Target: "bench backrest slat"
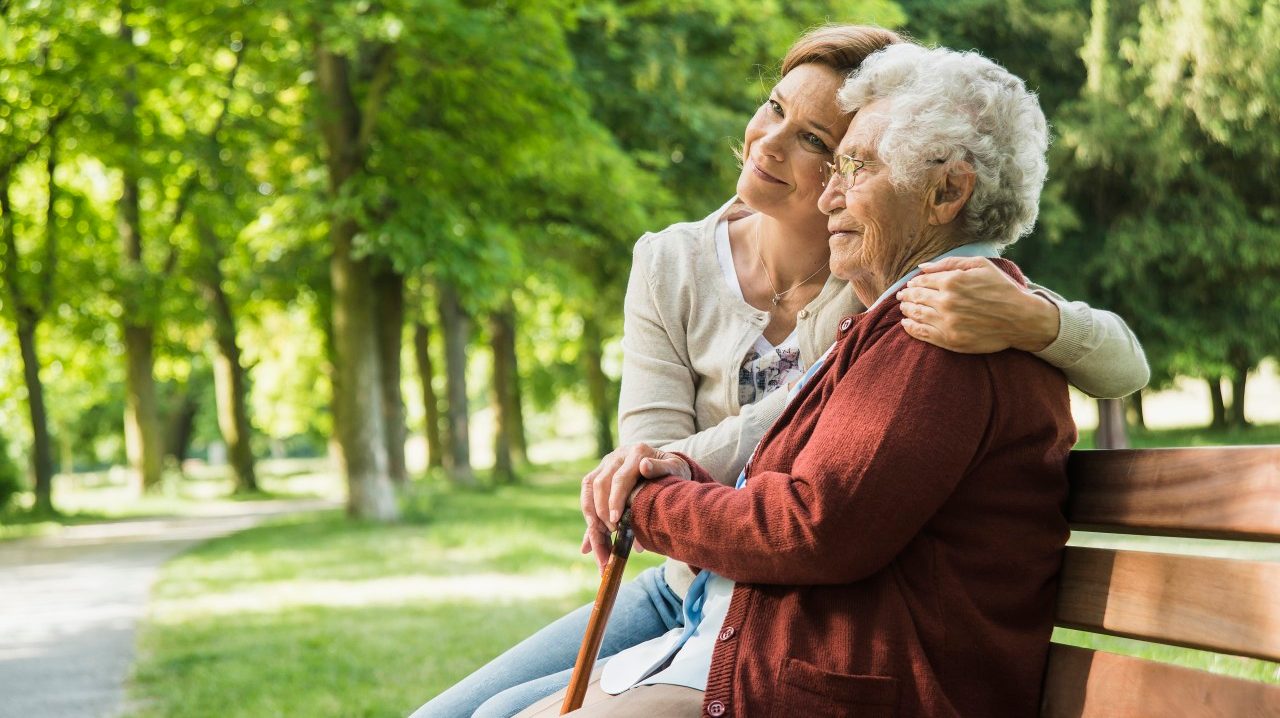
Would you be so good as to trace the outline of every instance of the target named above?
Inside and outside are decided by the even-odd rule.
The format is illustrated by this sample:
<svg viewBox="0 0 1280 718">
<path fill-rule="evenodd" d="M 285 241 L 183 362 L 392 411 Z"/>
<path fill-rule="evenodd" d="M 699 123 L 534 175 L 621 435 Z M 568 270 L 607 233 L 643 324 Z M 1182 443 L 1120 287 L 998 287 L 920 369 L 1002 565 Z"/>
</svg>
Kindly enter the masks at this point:
<svg viewBox="0 0 1280 718">
<path fill-rule="evenodd" d="M 1058 623 L 1068 627 L 1280 662 L 1280 613 L 1275 609 L 1280 592 L 1280 563 L 1205 558 L 1153 553 L 1069 547 L 1064 561 L 1059 592 Z"/>
<path fill-rule="evenodd" d="M 1054 643 L 1051 649 L 1041 718 L 1255 718 L 1273 718 L 1280 714 L 1280 686 L 1215 675 L 1202 671 Z"/>
<path fill-rule="evenodd" d="M 1280 563 L 1209 558 L 1144 552 L 1070 547 L 1065 554 L 1058 600 L 1057 624 L 1073 628 L 1280 662 Z M 1071 488 L 1066 514 L 1072 528 L 1126 534 L 1240 539 L 1280 544 L 1280 446 L 1259 446 L 1073 452 L 1068 466 Z M 1236 679 L 1141 659 L 1055 644 L 1051 649 L 1042 710 L 1042 718 L 1133 718 L 1149 716 L 1203 718 L 1280 716 L 1280 685 Z"/>
<path fill-rule="evenodd" d="M 1280 451 L 1275 447 L 1215 447 L 1072 452 L 1069 464 L 1072 490 L 1068 506 L 1068 518 L 1077 528 L 1117 532 L 1267 541 L 1280 540 Z"/>
</svg>

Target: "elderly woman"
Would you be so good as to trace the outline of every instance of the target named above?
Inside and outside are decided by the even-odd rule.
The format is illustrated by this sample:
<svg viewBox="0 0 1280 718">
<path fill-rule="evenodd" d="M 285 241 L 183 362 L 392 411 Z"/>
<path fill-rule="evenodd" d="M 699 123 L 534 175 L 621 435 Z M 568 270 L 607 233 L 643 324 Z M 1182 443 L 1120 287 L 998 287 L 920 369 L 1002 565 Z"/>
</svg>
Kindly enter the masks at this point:
<svg viewBox="0 0 1280 718">
<path fill-rule="evenodd" d="M 840 104 L 854 115 L 836 153 L 835 176 L 819 202 L 829 221 L 832 272 L 848 281 L 868 310 L 840 321 L 836 343 L 807 375 L 775 426 L 765 434 L 734 489 L 723 485 L 687 455 L 647 450 L 639 471 L 654 479 L 618 487 L 628 493 L 638 542 L 703 569 L 685 601 L 688 625 L 678 633 L 622 652 L 605 667 L 602 687 L 617 694 L 574 715 L 925 716 L 1035 716 L 1051 627 L 1055 577 L 1068 530 L 1060 508 L 1066 492 L 1065 461 L 1075 436 L 1063 374 L 1023 350 L 965 356 L 912 339 L 904 330 L 898 293 L 923 261 L 956 257 L 992 257 L 1032 229 L 1046 169 L 1047 125 L 1036 100 L 1020 80 L 980 55 L 901 44 L 872 55 L 839 91 Z M 997 258 L 995 264 L 1019 284 L 1024 280 L 1015 265 Z M 601 502 L 599 520 L 611 524 L 607 502 Z"/>
<path fill-rule="evenodd" d="M 817 208 L 833 153 L 850 120 L 834 101 L 843 80 L 871 53 L 902 40 L 893 32 L 869 26 L 833 25 L 814 29 L 794 43 L 781 64 L 781 78 L 746 126 L 737 194 L 705 219 L 675 225 L 638 241 L 626 300 L 620 434 L 627 445 L 643 442 L 690 455 L 722 483 L 732 484 L 761 436 L 783 409 L 788 387 L 832 345 L 840 319 L 864 307 L 842 278 L 828 275 L 828 220 Z M 1145 385 L 1148 374 L 1141 347 L 1119 317 L 1015 282 L 983 257 L 956 257 L 931 266 L 904 304 L 903 328 L 917 338 L 960 352 L 992 352 L 1012 347 L 1026 350 L 1063 369 L 1068 379 L 1090 395 L 1123 396 Z M 413 718 L 471 716 L 505 718 L 565 685 L 590 612 L 589 604 L 551 624 L 423 706 Z M 602 658 L 685 625 L 682 602 L 695 574 L 682 562 L 671 561 L 623 586 L 603 643 Z M 620 486 L 634 478 L 640 456 L 626 446 L 606 456 L 584 484 L 584 499 L 603 484 L 592 479 L 617 475 Z M 602 546 L 598 523 L 592 537 Z"/>
</svg>

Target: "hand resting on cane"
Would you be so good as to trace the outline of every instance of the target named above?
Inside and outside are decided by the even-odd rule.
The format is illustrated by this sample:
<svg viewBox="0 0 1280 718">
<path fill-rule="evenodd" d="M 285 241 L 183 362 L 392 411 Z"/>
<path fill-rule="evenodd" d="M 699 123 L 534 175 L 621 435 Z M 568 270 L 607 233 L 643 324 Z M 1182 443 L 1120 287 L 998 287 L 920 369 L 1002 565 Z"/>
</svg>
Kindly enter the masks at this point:
<svg viewBox="0 0 1280 718">
<path fill-rule="evenodd" d="M 643 444 L 620 447 L 602 458 L 598 466 L 584 477 L 581 492 L 581 506 L 587 526 L 581 550 L 583 554 L 593 553 L 601 572 L 607 563 L 611 547 L 610 534 L 617 529 L 617 524 L 641 478 L 654 479 L 669 476 L 678 476 L 688 479 L 691 475 L 688 465 L 677 456 Z M 632 548 L 638 552 L 644 550 L 637 542 Z"/>
</svg>

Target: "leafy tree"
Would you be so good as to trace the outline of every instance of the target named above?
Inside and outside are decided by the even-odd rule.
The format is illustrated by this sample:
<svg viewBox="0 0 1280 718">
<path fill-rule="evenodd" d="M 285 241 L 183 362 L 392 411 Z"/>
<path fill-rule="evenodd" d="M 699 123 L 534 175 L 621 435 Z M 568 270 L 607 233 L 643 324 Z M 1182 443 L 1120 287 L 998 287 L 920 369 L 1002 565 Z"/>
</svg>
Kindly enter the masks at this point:
<svg viewBox="0 0 1280 718">
<path fill-rule="evenodd" d="M 1280 50 L 1271 41 L 1280 15 L 1258 2 L 1250 9 L 1225 0 L 1137 5 L 1096 0 L 1093 4 L 1092 28 L 1082 54 L 1090 71 L 1079 100 L 1071 105 L 1060 123 L 1061 151 L 1069 160 L 1064 196 L 1080 209 L 1080 265 L 1095 283 L 1094 292 L 1131 319 L 1160 375 L 1188 374 L 1208 377 L 1212 389 L 1223 374 L 1233 378 L 1236 389 L 1232 420 L 1242 424 L 1246 374 L 1280 344 L 1280 326 L 1269 319 L 1280 306 L 1280 235 L 1275 194 L 1267 189 L 1276 181 L 1276 118 L 1280 113 L 1280 88 L 1273 76 L 1280 68 Z M 1219 96 L 1218 102 L 1206 101 L 1206 92 Z"/>
<path fill-rule="evenodd" d="M 618 330 L 631 246 L 644 230 L 656 230 L 673 221 L 702 216 L 728 199 L 739 170 L 735 149 L 748 119 L 776 79 L 776 68 L 785 51 L 804 30 L 826 21 L 877 23 L 893 28 L 905 19 L 896 3 L 872 0 L 838 4 L 816 0 L 791 3 L 721 0 L 692 7 L 679 3 L 599 3 L 581 8 L 570 42 L 592 113 L 624 155 L 605 149 L 586 171 L 577 175 L 560 170 L 557 180 L 606 187 L 610 195 L 565 194 L 590 200 L 568 208 L 544 195 L 533 204 L 554 224 L 547 230 L 577 238 L 571 243 L 583 248 L 570 257 L 569 275 L 582 278 L 577 293 L 582 320 L 579 349 L 588 397 L 595 418 L 597 453 L 612 451 L 617 384 L 603 371 L 604 342 Z"/>
<path fill-rule="evenodd" d="M 3 310 L 15 326 L 21 353 L 33 447 L 32 454 L 36 511 L 51 512 L 53 467 L 52 445 L 38 345 L 40 325 L 59 299 L 54 289 L 59 283 L 56 273 L 62 254 L 59 244 L 60 213 L 66 209 L 66 201 L 60 202 L 59 167 L 61 154 L 58 133 L 77 110 L 80 91 L 73 80 L 81 59 L 77 50 L 86 33 L 83 16 L 64 8 L 35 7 L 19 11 L 6 5 L 0 6 L 0 29 L 6 38 L 0 61 L 0 163 L 0 276 L 4 285 Z M 41 184 L 43 207 L 13 196 L 22 172 L 38 163 L 43 166 L 38 180 L 32 175 L 26 185 Z"/>
</svg>

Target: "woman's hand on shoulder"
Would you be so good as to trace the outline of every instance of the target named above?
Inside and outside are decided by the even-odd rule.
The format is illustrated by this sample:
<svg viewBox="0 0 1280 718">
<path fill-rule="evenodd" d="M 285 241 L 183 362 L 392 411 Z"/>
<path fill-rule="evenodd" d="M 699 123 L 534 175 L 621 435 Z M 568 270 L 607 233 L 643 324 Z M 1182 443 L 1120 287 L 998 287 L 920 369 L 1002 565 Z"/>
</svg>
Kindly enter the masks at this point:
<svg viewBox="0 0 1280 718">
<path fill-rule="evenodd" d="M 913 278 L 896 296 L 901 300 L 902 325 L 911 336 L 951 351 L 974 354 L 998 352 L 1010 348 L 1033 352 L 1043 350 L 1057 338 L 1059 328 L 1058 309 L 1051 301 L 1031 292 L 1017 283 L 988 259 L 977 257 L 954 257 L 922 265 L 922 273 Z"/>
<path fill-rule="evenodd" d="M 583 553 L 593 552 L 602 570 L 610 553 L 610 534 L 617 529 L 617 524 L 641 478 L 654 479 L 673 475 L 688 479 L 692 476 L 689 466 L 676 455 L 656 449 L 645 444 L 635 444 L 618 448 L 601 459 L 597 467 L 584 476 L 581 489 L 581 506 L 587 526 L 582 548 Z"/>
</svg>

